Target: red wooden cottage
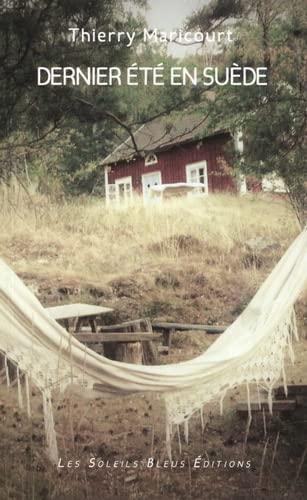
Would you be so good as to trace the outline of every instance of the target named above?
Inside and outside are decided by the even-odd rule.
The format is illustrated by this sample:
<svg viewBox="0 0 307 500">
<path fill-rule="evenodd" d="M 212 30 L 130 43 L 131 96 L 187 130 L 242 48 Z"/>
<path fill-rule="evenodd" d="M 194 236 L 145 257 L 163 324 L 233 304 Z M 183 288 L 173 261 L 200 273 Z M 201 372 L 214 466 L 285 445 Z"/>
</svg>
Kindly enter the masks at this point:
<svg viewBox="0 0 307 500">
<path fill-rule="evenodd" d="M 105 177 L 106 197 L 108 201 L 112 199 L 129 199 L 135 193 L 141 194 L 146 198 L 150 187 L 159 184 L 190 183 L 200 183 L 204 185 L 203 192 L 210 193 L 221 191 L 237 192 L 245 188 L 241 180 L 239 183 L 226 158 L 224 146 L 233 139 L 228 131 L 219 131 L 208 135 L 205 130 L 202 117 L 191 114 L 183 118 L 177 119 L 170 123 L 170 119 L 160 118 L 143 125 L 135 132 L 134 137 L 137 151 L 130 137 L 116 148 L 103 162 Z M 236 137 L 234 141 L 235 147 L 241 149 L 243 141 Z"/>
</svg>

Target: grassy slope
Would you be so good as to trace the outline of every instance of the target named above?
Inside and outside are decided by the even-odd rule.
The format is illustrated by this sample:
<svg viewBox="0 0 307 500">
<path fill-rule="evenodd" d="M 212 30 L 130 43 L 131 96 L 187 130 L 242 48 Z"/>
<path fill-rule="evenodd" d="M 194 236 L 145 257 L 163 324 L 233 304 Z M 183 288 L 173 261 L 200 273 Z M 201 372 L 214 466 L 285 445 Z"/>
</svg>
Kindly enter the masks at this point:
<svg viewBox="0 0 307 500">
<path fill-rule="evenodd" d="M 297 232 L 297 226 L 289 209 L 279 200 L 256 198 L 238 198 L 231 196 L 213 196 L 206 199 L 179 200 L 160 206 L 144 208 L 140 201 L 127 209 L 106 209 L 103 203 L 98 201 L 90 202 L 52 203 L 45 198 L 35 197 L 33 206 L 22 193 L 9 195 L 10 205 L 5 200 L 0 214 L 0 226 L 4 229 L 0 235 L 0 255 L 31 284 L 44 303 L 56 303 L 62 299 L 76 301 L 81 297 L 99 303 L 108 303 L 115 307 L 117 319 L 132 318 L 140 315 L 174 320 L 219 322 L 232 320 L 246 303 Z M 264 237 L 277 243 L 279 247 L 262 255 L 260 261 L 254 259 L 246 249 L 245 242 L 256 237 Z M 67 298 L 62 289 L 73 296 Z"/>
<path fill-rule="evenodd" d="M 45 198 L 35 197 L 33 206 L 23 193 L 13 196 L 11 192 L 8 196 L 11 202 L 10 206 L 5 200 L 0 213 L 0 225 L 6 230 L 1 232 L 0 243 L 1 254 L 11 262 L 17 271 L 29 271 L 44 275 L 61 275 L 96 281 L 107 281 L 113 277 L 141 271 L 146 272 L 149 266 L 153 269 L 158 269 L 161 265 L 174 264 L 178 260 L 188 261 L 176 241 L 169 239 L 175 235 L 186 235 L 197 239 L 205 247 L 199 259 L 201 264 L 206 263 L 205 259 L 212 256 L 223 264 L 225 260 L 231 258 L 234 250 L 237 257 L 245 240 L 259 236 L 269 237 L 286 244 L 290 241 L 297 229 L 292 215 L 282 202 L 273 199 L 249 198 L 238 198 L 230 196 L 218 196 L 202 199 L 178 200 L 163 205 L 145 208 L 140 201 L 128 209 L 106 209 L 102 202 L 72 202 L 53 204 Z M 161 252 L 152 252 L 153 244 L 162 242 Z"/>
</svg>

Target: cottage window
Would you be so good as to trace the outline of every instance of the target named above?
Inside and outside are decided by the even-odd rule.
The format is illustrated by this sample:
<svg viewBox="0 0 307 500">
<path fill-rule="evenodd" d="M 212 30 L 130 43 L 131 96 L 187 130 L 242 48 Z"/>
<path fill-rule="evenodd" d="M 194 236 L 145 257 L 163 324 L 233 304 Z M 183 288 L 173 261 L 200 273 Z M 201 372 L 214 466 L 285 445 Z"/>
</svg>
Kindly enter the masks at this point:
<svg viewBox="0 0 307 500">
<path fill-rule="evenodd" d="M 158 163 L 158 159 L 156 155 L 153 153 L 149 153 L 145 158 L 145 166 L 148 166 L 153 165 Z"/>
<path fill-rule="evenodd" d="M 115 181 L 116 187 L 116 194 L 118 199 L 121 200 L 127 200 L 131 198 L 132 198 L 132 180 L 131 175 L 130 177 L 120 178 Z"/>
<path fill-rule="evenodd" d="M 208 181 L 207 166 L 207 162 L 205 161 L 200 161 L 202 162 L 198 162 L 186 165 L 186 178 L 188 183 L 196 184 L 200 184 L 204 185 L 203 191 L 204 190 L 207 194 L 208 192 Z"/>
</svg>

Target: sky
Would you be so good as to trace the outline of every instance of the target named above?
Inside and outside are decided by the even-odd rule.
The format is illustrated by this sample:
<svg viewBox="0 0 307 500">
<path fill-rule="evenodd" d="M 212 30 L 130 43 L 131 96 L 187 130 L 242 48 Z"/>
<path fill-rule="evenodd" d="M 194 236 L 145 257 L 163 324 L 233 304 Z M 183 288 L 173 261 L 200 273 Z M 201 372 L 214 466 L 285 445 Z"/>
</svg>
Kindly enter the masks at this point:
<svg viewBox="0 0 307 500">
<path fill-rule="evenodd" d="M 149 8 L 145 14 L 150 28 L 157 28 L 163 31 L 169 31 L 180 28 L 183 26 L 186 17 L 190 15 L 194 10 L 208 3 L 208 0 L 148 0 L 148 4 Z M 174 43 L 169 45 L 169 52 L 174 55 L 179 57 L 196 50 L 195 45 L 189 48 L 180 46 Z"/>
</svg>

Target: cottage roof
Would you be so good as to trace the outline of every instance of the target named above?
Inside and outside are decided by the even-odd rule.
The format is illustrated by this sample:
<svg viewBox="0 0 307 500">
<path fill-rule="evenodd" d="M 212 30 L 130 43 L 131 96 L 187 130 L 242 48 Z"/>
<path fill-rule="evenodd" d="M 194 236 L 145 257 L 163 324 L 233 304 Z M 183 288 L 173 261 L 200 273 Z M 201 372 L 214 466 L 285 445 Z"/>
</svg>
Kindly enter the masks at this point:
<svg viewBox="0 0 307 500">
<path fill-rule="evenodd" d="M 133 142 L 130 136 L 115 149 L 111 154 L 106 157 L 102 163 L 104 165 L 113 164 L 123 160 L 130 160 L 137 156 L 145 156 L 150 153 L 156 153 L 162 150 L 170 149 L 175 146 L 183 143 L 192 142 L 198 139 L 226 133 L 225 129 L 209 133 L 206 117 L 198 113 L 192 113 L 187 110 L 186 114 L 182 114 L 171 115 L 167 117 L 160 117 L 142 125 L 134 132 L 134 139 L 136 143 L 138 151 L 134 147 Z"/>
</svg>

